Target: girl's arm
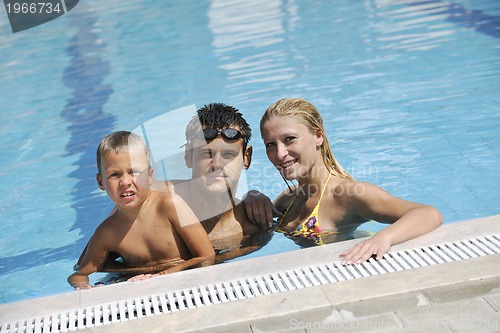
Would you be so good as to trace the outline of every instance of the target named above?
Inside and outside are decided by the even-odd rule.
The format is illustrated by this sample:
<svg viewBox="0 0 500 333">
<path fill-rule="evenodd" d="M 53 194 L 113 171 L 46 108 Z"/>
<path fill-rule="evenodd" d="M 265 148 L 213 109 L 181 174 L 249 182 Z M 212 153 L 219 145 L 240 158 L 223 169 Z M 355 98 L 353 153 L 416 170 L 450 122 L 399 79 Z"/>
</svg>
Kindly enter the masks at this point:
<svg viewBox="0 0 500 333">
<path fill-rule="evenodd" d="M 351 249 L 343 253 L 343 263 L 347 264 L 351 264 L 365 261 L 375 254 L 378 261 L 388 251 L 392 245 L 398 244 L 432 231 L 442 223 L 443 218 L 438 210 L 433 207 L 404 200 L 393 196 L 382 189 L 372 184 L 367 183 L 353 182 L 350 186 L 356 186 L 356 191 L 348 192 L 353 194 L 350 202 L 352 205 L 351 211 L 362 216 L 379 222 L 392 224 L 368 239 L 359 243 Z"/>
</svg>

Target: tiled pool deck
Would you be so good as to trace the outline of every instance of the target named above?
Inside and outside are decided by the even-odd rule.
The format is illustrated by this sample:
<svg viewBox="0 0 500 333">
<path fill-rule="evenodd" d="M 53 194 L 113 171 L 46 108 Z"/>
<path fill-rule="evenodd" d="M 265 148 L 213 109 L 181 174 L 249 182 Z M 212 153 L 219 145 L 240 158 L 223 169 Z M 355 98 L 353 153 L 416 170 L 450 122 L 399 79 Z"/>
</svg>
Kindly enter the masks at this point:
<svg viewBox="0 0 500 333">
<path fill-rule="evenodd" d="M 325 331 L 352 332 L 500 332 L 500 253 L 486 256 L 338 282 L 189 309 L 85 329 L 91 332 L 250 332 L 321 332 Z M 338 255 L 359 240 L 355 240 L 264 257 L 250 259 L 193 270 L 133 283 L 126 282 L 120 284 L 26 301 L 0 305 L 0 324 L 8 323 L 76 309 L 85 308 L 119 300 L 131 299 L 204 285 L 304 267 L 339 261 Z M 391 252 L 500 233 L 500 215 L 443 225 L 436 231 L 392 248 Z"/>
</svg>

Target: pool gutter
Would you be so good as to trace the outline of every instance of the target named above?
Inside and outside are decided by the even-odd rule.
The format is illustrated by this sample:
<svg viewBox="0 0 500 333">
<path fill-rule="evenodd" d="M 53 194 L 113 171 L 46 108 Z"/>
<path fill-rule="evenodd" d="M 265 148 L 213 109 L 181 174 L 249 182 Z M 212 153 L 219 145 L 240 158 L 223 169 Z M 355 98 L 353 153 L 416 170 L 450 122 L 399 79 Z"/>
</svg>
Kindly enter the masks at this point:
<svg viewBox="0 0 500 333">
<path fill-rule="evenodd" d="M 379 296 L 383 293 L 401 293 L 422 288 L 443 286 L 477 279 L 491 278 L 500 275 L 500 255 L 493 252 L 471 258 L 427 265 L 377 274 L 350 278 L 343 272 L 339 273 L 344 279 L 314 283 L 315 279 L 307 277 L 310 266 L 313 272 L 319 267 L 327 267 L 324 273 L 320 273 L 324 280 L 328 280 L 328 275 L 335 277 L 335 271 L 327 272 L 329 267 L 336 268 L 339 254 L 360 240 L 354 240 L 320 247 L 299 250 L 286 253 L 228 263 L 174 274 L 134 283 L 125 283 L 25 301 L 0 305 L 0 322 L 3 332 L 10 332 L 17 325 L 16 331 L 22 331 L 20 326 L 28 326 L 39 318 L 51 318 L 69 312 L 91 318 L 94 309 L 110 308 L 110 304 L 121 304 L 129 310 L 139 306 L 143 307 L 145 301 L 158 304 L 146 307 L 154 310 L 130 316 L 123 314 L 109 315 L 110 321 L 89 324 L 90 320 L 82 320 L 83 325 L 74 324 L 58 330 L 65 331 L 83 329 L 100 331 L 119 327 L 121 331 L 131 331 L 138 328 L 159 327 L 174 331 L 187 331 L 241 322 L 318 308 L 331 307 L 334 303 L 354 301 Z M 500 215 L 447 224 L 429 234 L 396 246 L 391 249 L 392 256 L 400 253 L 407 254 L 409 250 L 462 241 L 466 239 L 492 239 L 492 235 L 500 233 Z M 275 291 L 267 287 L 259 287 L 260 281 L 266 283 L 266 277 L 273 276 L 289 276 L 291 287 Z M 201 300 L 177 307 L 167 306 L 191 294 L 200 290 Z M 211 289 L 207 287 L 204 302 L 202 289 L 209 285 L 216 293 L 219 288 L 243 288 L 234 292 L 221 291 L 217 297 L 210 297 Z M 384 285 L 390 284 L 390 288 L 369 288 L 365 286 L 380 283 Z M 47 326 L 39 331 L 49 332 L 50 323 L 43 323 Z M 237 281 L 250 281 L 248 288 Z M 336 296 L 332 298 L 327 296 L 333 289 Z M 163 304 L 158 295 L 166 295 Z M 27 327 L 27 332 L 36 332 L 31 327 Z M 155 306 L 163 311 L 155 314 Z M 297 271 L 299 275 L 294 277 L 289 274 Z M 214 322 L 212 318 L 220 318 L 220 322 Z M 255 288 L 251 291 L 251 279 Z M 432 278 L 421 278 L 427 274 Z"/>
</svg>

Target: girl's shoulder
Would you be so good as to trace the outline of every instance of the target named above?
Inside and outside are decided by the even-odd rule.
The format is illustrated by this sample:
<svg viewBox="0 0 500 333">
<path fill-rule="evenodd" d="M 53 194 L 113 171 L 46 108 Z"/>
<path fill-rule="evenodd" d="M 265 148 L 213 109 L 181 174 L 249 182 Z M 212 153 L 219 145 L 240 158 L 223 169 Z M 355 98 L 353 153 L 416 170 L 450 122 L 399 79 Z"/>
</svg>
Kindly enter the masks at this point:
<svg viewBox="0 0 500 333">
<path fill-rule="evenodd" d="M 393 196 L 380 187 L 374 184 L 350 179 L 346 179 L 336 184 L 332 191 L 333 193 L 334 199 L 342 203 L 348 210 L 352 211 L 361 212 L 365 210 L 371 210 L 375 207 L 381 207 L 390 204 L 396 204 L 399 199 Z"/>
<path fill-rule="evenodd" d="M 366 200 L 368 198 L 379 194 L 380 188 L 370 183 L 359 181 L 352 179 L 338 179 L 330 184 L 330 195 L 336 200 L 342 201 L 344 205 L 348 205 L 348 204 Z"/>
</svg>

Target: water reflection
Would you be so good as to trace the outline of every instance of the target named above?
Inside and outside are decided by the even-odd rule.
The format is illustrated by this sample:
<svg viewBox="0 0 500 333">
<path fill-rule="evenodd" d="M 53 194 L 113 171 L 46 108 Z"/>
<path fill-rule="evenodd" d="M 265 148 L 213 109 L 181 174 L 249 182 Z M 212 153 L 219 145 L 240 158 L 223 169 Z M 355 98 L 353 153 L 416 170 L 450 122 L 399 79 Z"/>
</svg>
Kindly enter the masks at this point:
<svg viewBox="0 0 500 333">
<path fill-rule="evenodd" d="M 259 99 L 259 94 L 276 88 L 275 84 L 286 82 L 296 77 L 295 69 L 287 64 L 291 54 L 286 48 L 278 48 L 285 40 L 286 29 L 292 29 L 296 18 L 296 6 L 293 1 L 271 0 L 248 1 L 234 0 L 216 0 L 211 2 L 208 12 L 208 26 L 213 35 L 212 45 L 219 63 L 218 67 L 226 72 L 228 82 L 225 86 L 237 100 L 239 105 Z M 288 13 L 283 12 L 288 7 Z"/>
</svg>

